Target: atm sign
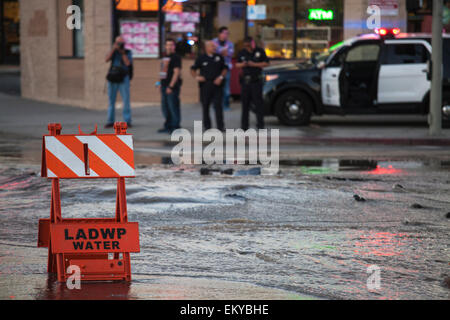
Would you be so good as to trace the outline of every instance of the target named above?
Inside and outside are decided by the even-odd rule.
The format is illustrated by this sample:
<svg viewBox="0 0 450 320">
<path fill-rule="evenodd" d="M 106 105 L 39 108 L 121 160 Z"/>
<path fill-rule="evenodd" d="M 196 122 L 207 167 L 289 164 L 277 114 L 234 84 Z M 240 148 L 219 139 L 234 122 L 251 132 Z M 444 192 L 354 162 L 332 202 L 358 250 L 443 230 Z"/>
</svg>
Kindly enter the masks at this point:
<svg viewBox="0 0 450 320">
<path fill-rule="evenodd" d="M 309 9 L 309 20 L 322 21 L 329 21 L 334 19 L 334 14 L 333 10 L 315 9 Z"/>
</svg>

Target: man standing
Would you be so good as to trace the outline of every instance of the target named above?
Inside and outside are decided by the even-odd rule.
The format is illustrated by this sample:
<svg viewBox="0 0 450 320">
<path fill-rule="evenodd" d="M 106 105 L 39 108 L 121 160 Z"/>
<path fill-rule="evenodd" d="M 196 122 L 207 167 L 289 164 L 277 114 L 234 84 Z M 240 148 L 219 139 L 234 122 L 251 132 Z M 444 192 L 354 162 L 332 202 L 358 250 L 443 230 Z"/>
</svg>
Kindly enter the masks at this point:
<svg viewBox="0 0 450 320">
<path fill-rule="evenodd" d="M 214 104 L 217 126 L 220 131 L 225 131 L 225 127 L 223 117 L 222 99 L 223 97 L 223 83 L 228 71 L 228 68 L 223 57 L 215 52 L 216 50 L 215 45 L 213 41 L 207 41 L 205 45 L 205 53 L 197 58 L 194 64 L 191 68 L 191 74 L 198 82 L 200 86 L 201 101 L 203 109 L 203 117 L 204 129 L 208 130 L 212 128 L 209 112 L 210 104 Z"/>
<path fill-rule="evenodd" d="M 165 43 L 166 56 L 162 60 L 161 65 L 160 80 L 161 88 L 162 112 L 166 120 L 163 128 L 158 131 L 160 133 L 168 133 L 170 134 L 174 131 L 180 128 L 181 119 L 180 102 L 180 92 L 182 83 L 181 78 L 181 72 L 182 64 L 180 56 L 175 53 L 176 49 L 176 42 L 172 39 L 167 39 Z"/>
<path fill-rule="evenodd" d="M 130 99 L 130 85 L 132 65 L 132 51 L 125 49 L 125 42 L 122 36 L 116 37 L 116 39 L 112 49 L 106 58 L 106 62 L 111 62 L 111 66 L 108 75 L 108 98 L 109 102 L 107 123 L 106 123 L 105 128 L 111 128 L 114 126 L 115 118 L 115 107 L 117 96 L 117 92 L 119 91 L 123 101 L 123 118 L 131 129 L 132 125 Z"/>
<path fill-rule="evenodd" d="M 230 110 L 230 98 L 231 94 L 230 89 L 230 84 L 232 65 L 232 60 L 234 53 L 234 44 L 228 40 L 230 33 L 228 27 L 221 27 L 219 30 L 219 34 L 217 38 L 213 40 L 216 46 L 216 52 L 224 57 L 226 63 L 229 71 L 225 77 L 223 86 L 224 90 L 223 95 L 223 107 L 225 111 Z"/>
<path fill-rule="evenodd" d="M 249 119 L 250 107 L 253 102 L 256 109 L 257 121 L 257 129 L 264 129 L 264 120 L 263 97 L 262 93 L 263 87 L 263 82 L 262 69 L 269 66 L 269 61 L 264 50 L 262 48 L 256 47 L 254 40 L 250 37 L 246 37 L 244 40 L 244 49 L 238 53 L 238 63 L 235 65 L 239 68 L 243 68 L 243 75 L 241 79 L 242 91 L 242 121 L 241 128 L 246 132 L 249 128 Z"/>
</svg>

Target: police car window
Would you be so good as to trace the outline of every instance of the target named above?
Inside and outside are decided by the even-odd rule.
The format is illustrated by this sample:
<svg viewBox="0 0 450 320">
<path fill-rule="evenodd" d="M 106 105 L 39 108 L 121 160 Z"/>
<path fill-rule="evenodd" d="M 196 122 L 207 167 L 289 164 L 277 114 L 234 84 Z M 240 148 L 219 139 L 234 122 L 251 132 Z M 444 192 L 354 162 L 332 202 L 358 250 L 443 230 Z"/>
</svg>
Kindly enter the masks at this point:
<svg viewBox="0 0 450 320">
<path fill-rule="evenodd" d="M 380 49 L 379 45 L 375 44 L 368 44 L 364 45 L 359 45 L 351 49 L 348 53 L 346 57 L 346 62 L 374 62 L 378 60 L 379 53 Z"/>
<path fill-rule="evenodd" d="M 326 65 L 329 67 L 341 67 L 344 61 L 346 49 L 341 49 L 331 58 L 330 62 Z"/>
<path fill-rule="evenodd" d="M 382 64 L 415 64 L 426 63 L 429 58 L 427 49 L 423 45 L 419 44 L 390 44 L 386 46 L 386 53 L 385 58 Z"/>
</svg>

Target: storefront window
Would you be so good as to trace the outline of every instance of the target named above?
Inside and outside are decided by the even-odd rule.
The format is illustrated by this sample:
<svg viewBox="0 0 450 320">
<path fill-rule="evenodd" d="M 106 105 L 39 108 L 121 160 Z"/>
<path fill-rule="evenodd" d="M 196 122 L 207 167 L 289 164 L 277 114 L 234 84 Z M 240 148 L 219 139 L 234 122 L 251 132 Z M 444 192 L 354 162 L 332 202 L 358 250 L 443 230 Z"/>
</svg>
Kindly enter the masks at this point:
<svg viewBox="0 0 450 320">
<path fill-rule="evenodd" d="M 159 58 L 159 31 L 158 9 L 159 1 L 157 0 L 150 1 L 134 0 L 116 0 L 116 30 L 118 30 L 116 35 L 120 34 L 124 37 L 126 44 L 126 48 L 132 51 L 135 58 Z"/>
<path fill-rule="evenodd" d="M 297 45 L 297 58 L 310 58 L 312 55 L 324 53 L 331 46 L 343 40 L 343 0 L 323 0 L 307 1 L 295 0 L 297 3 L 297 37 L 296 41 Z"/>
<path fill-rule="evenodd" d="M 159 58 L 162 45 L 159 39 L 171 38 L 184 42 L 190 46 L 196 40 L 195 36 L 200 19 L 200 15 L 189 4 L 185 4 L 171 0 L 162 0 L 163 6 L 161 11 L 163 24 L 160 26 L 159 0 L 116 0 L 116 30 L 124 37 L 127 44 L 125 48 L 132 50 L 134 58 Z"/>
<path fill-rule="evenodd" d="M 9 0 L 5 1 L 1 1 L 0 6 L 0 19 L 1 23 L 0 34 L 0 63 L 14 64 L 18 64 L 20 60 L 20 34 L 19 29 L 20 25 L 19 6 L 19 2 L 16 0 Z"/>
<path fill-rule="evenodd" d="M 199 32 L 200 14 L 198 11 L 198 6 L 185 3 L 182 12 L 166 12 L 164 20 L 165 22 L 164 28 L 165 32 L 165 39 L 171 38 L 175 40 L 177 44 L 176 46 L 176 50 L 179 55 L 183 57 L 191 57 L 196 52 L 196 48 L 199 38 L 198 36 Z"/>
<path fill-rule="evenodd" d="M 257 0 L 250 3 L 255 5 L 250 5 L 247 12 L 248 26 L 248 33 L 256 40 L 259 45 L 264 47 L 269 58 L 293 58 L 293 22 L 294 18 L 293 9 L 293 0 Z"/>
<path fill-rule="evenodd" d="M 312 0 L 308 1 L 296 0 L 252 0 L 249 4 L 247 13 L 248 21 L 248 31 L 249 35 L 255 38 L 259 44 L 264 47 L 268 56 L 273 59 L 280 59 L 309 58 L 313 55 L 322 53 L 335 43 L 342 41 L 343 33 L 343 0 Z"/>
</svg>

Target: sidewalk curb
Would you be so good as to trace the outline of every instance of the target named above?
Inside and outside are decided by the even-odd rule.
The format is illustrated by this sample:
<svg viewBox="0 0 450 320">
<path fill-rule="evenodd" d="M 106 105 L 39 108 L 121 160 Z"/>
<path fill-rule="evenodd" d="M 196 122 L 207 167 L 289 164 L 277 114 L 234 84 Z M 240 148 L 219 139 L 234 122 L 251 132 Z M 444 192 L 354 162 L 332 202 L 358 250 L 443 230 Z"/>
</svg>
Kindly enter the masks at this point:
<svg viewBox="0 0 450 320">
<path fill-rule="evenodd" d="M 425 146 L 450 146 L 450 138 L 373 138 L 320 138 L 289 137 L 280 137 L 279 142 L 284 145 L 312 145 L 316 144 L 329 145 L 347 145 L 351 144 L 356 145 L 380 145 Z M 175 141 L 171 141 L 170 137 L 166 139 L 160 139 L 150 140 L 135 138 L 135 141 L 139 143 L 149 143 L 170 144 L 174 146 L 180 142 Z"/>
<path fill-rule="evenodd" d="M 341 138 L 324 138 L 284 137 L 280 137 L 280 143 L 287 144 L 325 144 L 329 145 L 350 144 L 389 145 L 398 145 L 421 146 L 450 146 L 450 138 L 349 138 L 345 137 Z"/>
</svg>

